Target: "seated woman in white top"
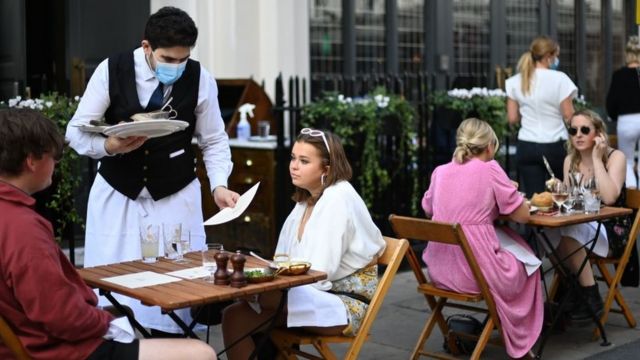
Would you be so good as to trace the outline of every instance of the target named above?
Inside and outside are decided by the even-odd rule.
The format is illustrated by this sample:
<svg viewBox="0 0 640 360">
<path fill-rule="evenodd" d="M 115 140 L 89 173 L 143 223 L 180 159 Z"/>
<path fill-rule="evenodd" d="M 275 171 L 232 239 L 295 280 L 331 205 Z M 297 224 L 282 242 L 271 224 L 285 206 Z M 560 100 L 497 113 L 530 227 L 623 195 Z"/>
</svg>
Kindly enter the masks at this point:
<svg viewBox="0 0 640 360">
<path fill-rule="evenodd" d="M 293 198 L 296 205 L 283 225 L 275 253 L 287 253 L 292 260 L 310 261 L 312 269 L 326 272 L 329 278 L 311 285 L 292 288 L 287 293 L 286 311 L 277 321 L 277 326 L 302 327 L 311 332 L 326 335 L 342 334 L 352 336 L 356 334 L 378 282 L 376 258 L 384 251 L 385 243 L 380 231 L 373 222 L 365 204 L 349 182 L 352 172 L 339 138 L 328 131 L 303 129 L 293 146 L 289 168 L 295 191 Z M 244 300 L 226 308 L 223 316 L 222 327 L 225 346 L 228 346 L 274 315 L 283 293 L 276 291 L 261 295 L 258 301 L 261 311 L 257 312 Z M 248 336 L 228 350 L 228 359 L 247 359 L 255 348 L 254 340 Z"/>
<path fill-rule="evenodd" d="M 564 179 L 567 184 L 570 172 L 581 172 L 582 184 L 595 177 L 602 203 L 613 206 L 621 195 L 626 175 L 626 161 L 623 153 L 610 147 L 607 142 L 607 134 L 605 124 L 597 113 L 587 110 L 574 112 L 568 123 L 568 131 L 571 137 L 567 144 L 568 154 L 564 160 Z M 557 247 L 557 252 L 561 259 L 573 254 L 565 263 L 569 270 L 576 274 L 586 255 L 585 246 L 591 246 L 590 242 L 596 234 L 597 222 L 592 222 L 563 227 L 558 229 L 547 229 L 546 231 L 552 244 Z M 595 313 L 599 316 L 603 308 L 602 300 L 595 282 L 591 266 L 587 263 L 577 278 L 587 296 L 586 303 L 582 302 L 572 309 L 572 318 L 576 320 L 591 319 L 590 313 L 585 306 L 590 306 Z M 600 256 L 607 256 L 609 249 L 609 244 L 604 226 L 601 226 L 598 239 L 594 246 L 593 252 Z"/>
</svg>

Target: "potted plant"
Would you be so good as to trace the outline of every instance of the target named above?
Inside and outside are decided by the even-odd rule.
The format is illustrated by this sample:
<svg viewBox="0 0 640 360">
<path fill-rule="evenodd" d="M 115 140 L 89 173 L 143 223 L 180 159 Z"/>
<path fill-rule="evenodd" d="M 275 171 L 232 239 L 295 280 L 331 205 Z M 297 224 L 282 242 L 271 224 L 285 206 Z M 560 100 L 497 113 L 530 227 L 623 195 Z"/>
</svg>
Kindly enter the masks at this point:
<svg viewBox="0 0 640 360">
<path fill-rule="evenodd" d="M 76 152 L 66 148 L 63 153 L 63 157 L 57 165 L 54 174 L 52 187 L 44 190 L 44 194 L 35 195 L 44 200 L 45 213 L 54 226 L 56 238 L 60 242 L 64 234 L 68 232 L 74 224 L 80 224 L 83 220 L 74 206 L 75 191 L 80 183 L 79 157 Z M 75 112 L 79 101 L 79 97 L 71 98 L 56 93 L 52 93 L 36 99 L 23 99 L 19 97 L 0 103 L 0 108 L 30 108 L 38 111 L 54 122 L 62 134 L 64 134 L 67 124 Z"/>
<path fill-rule="evenodd" d="M 411 201 L 411 213 L 418 214 L 414 200 L 418 195 L 418 184 L 415 164 L 417 156 L 415 117 L 415 110 L 404 97 L 388 93 L 384 88 L 380 87 L 363 97 L 351 98 L 335 93 L 327 93 L 319 99 L 304 106 L 302 110 L 301 126 L 330 130 L 341 138 L 354 171 L 354 184 L 365 202 L 370 209 L 384 201 L 385 192 L 393 181 L 404 176 L 410 181 L 410 197 L 406 201 Z M 390 136 L 396 139 L 397 146 L 391 156 L 385 156 L 379 145 L 380 136 Z"/>
</svg>

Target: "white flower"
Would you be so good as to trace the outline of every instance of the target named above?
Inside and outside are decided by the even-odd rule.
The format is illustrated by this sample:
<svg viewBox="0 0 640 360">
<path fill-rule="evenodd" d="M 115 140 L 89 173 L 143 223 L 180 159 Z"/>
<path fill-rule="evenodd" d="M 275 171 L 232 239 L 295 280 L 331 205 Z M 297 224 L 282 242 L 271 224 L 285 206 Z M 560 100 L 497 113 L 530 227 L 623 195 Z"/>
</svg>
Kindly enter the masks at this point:
<svg viewBox="0 0 640 360">
<path fill-rule="evenodd" d="M 74 98 L 74 99 L 77 103 L 80 99 L 80 96 L 76 95 Z"/>
<path fill-rule="evenodd" d="M 43 99 L 37 98 L 36 100 L 35 98 L 35 103 L 39 105 L 43 103 L 44 101 Z"/>
<path fill-rule="evenodd" d="M 53 103 L 52 101 L 47 101 L 46 103 L 45 101 L 45 106 L 48 108 L 52 107 Z"/>
<path fill-rule="evenodd" d="M 9 107 L 16 107 L 18 105 L 19 101 L 19 99 L 15 98 L 17 99 L 9 99 L 8 102 Z"/>
</svg>

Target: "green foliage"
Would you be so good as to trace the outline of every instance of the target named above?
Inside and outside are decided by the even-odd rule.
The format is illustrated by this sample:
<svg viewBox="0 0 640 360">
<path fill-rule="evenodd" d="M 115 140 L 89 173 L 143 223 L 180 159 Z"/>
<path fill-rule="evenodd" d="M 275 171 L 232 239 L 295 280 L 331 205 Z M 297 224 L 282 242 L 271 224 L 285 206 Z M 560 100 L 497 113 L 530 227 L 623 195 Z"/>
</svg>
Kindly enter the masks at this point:
<svg viewBox="0 0 640 360">
<path fill-rule="evenodd" d="M 507 122 L 506 105 L 506 94 L 500 89 L 489 90 L 485 88 L 474 88 L 470 90 L 462 89 L 456 89 L 448 91 L 435 91 L 432 95 L 430 100 L 431 108 L 440 107 L 459 112 L 462 118 L 476 117 L 489 123 L 501 141 L 506 136 L 510 135 L 510 129 Z"/>
<path fill-rule="evenodd" d="M 62 158 L 56 167 L 54 174 L 55 189 L 50 200 L 44 205 L 52 211 L 58 221 L 56 228 L 56 237 L 58 241 L 62 240 L 62 235 L 68 226 L 82 223 L 83 219 L 78 213 L 74 205 L 74 194 L 80 183 L 80 159 L 78 154 L 69 148 L 65 148 Z M 79 101 L 78 97 L 72 99 L 56 93 L 52 93 L 36 99 L 23 99 L 19 97 L 9 100 L 8 103 L 0 102 L 0 107 L 30 108 L 40 112 L 55 123 L 63 135 L 66 131 L 66 127 L 76 110 Z"/>
<path fill-rule="evenodd" d="M 359 171 L 354 172 L 354 182 L 359 188 L 361 196 L 370 209 L 397 176 L 406 169 L 411 173 L 413 199 L 417 198 L 418 190 L 417 173 L 414 165 L 417 160 L 415 113 L 414 108 L 402 97 L 388 93 L 384 88 L 380 87 L 364 98 L 350 99 L 336 93 L 327 93 L 322 98 L 303 107 L 301 123 L 303 127 L 311 127 L 330 130 L 340 137 L 348 154 L 359 154 L 359 158 L 352 159 L 352 166 Z M 395 156 L 397 156 L 391 167 L 385 167 L 381 160 L 381 153 L 378 143 L 378 136 L 390 130 L 401 138 Z M 417 215 L 417 209 L 414 204 L 412 212 Z"/>
</svg>

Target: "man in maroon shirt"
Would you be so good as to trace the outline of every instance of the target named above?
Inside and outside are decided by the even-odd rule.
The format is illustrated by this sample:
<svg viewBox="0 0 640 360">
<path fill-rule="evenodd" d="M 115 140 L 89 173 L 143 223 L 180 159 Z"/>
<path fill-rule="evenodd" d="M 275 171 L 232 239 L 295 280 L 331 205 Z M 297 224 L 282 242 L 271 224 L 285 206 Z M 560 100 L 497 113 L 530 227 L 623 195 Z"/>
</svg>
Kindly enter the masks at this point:
<svg viewBox="0 0 640 360">
<path fill-rule="evenodd" d="M 81 278 L 55 242 L 51 224 L 33 210 L 35 200 L 29 195 L 49 187 L 55 164 L 62 154 L 63 139 L 52 122 L 38 112 L 25 109 L 0 110 L 0 313 L 18 337 L 29 355 L 34 359 L 216 359 L 212 348 L 203 342 L 191 339 L 149 339 L 124 343 L 102 339 L 111 325 L 112 315 L 96 307 L 97 297 Z M 9 359 L 13 357 L 7 346 L 0 342 L 0 359 Z"/>
</svg>

